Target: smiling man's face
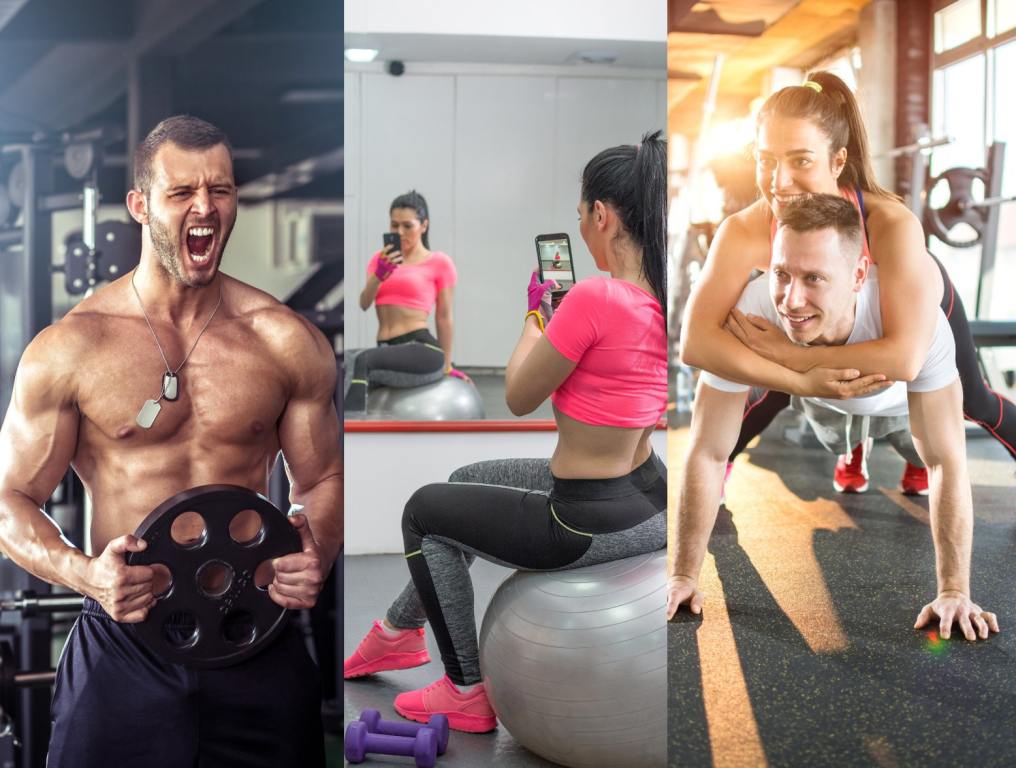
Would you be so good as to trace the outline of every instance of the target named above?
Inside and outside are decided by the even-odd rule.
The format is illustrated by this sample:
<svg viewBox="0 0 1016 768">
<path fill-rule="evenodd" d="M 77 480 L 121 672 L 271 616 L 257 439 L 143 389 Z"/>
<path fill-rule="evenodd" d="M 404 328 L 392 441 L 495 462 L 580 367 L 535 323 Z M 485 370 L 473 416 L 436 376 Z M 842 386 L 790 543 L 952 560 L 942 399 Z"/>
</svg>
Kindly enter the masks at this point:
<svg viewBox="0 0 1016 768">
<path fill-rule="evenodd" d="M 853 327 L 856 296 L 867 274 L 868 260 L 859 253 L 846 254 L 839 235 L 833 227 L 805 232 L 797 232 L 781 225 L 774 241 L 769 280 L 771 298 L 779 315 L 782 328 L 795 344 L 828 345 L 845 343 Z"/>
</svg>

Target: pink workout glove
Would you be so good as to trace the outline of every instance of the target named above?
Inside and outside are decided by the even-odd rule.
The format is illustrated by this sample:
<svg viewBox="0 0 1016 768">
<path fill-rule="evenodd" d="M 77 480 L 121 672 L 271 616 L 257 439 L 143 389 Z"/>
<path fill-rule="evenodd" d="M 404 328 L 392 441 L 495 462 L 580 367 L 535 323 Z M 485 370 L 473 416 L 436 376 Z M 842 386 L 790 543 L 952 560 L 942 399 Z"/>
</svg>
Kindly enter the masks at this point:
<svg viewBox="0 0 1016 768">
<path fill-rule="evenodd" d="M 538 312 L 543 321 L 541 325 L 541 330 L 550 319 L 552 312 L 550 291 L 558 287 L 558 283 L 552 279 L 539 283 L 538 272 L 534 270 L 527 289 L 528 305 L 527 317 L 530 312 Z"/>
<path fill-rule="evenodd" d="M 382 256 L 378 258 L 375 268 L 374 274 L 382 282 L 386 280 L 396 269 L 399 266 Z"/>
</svg>

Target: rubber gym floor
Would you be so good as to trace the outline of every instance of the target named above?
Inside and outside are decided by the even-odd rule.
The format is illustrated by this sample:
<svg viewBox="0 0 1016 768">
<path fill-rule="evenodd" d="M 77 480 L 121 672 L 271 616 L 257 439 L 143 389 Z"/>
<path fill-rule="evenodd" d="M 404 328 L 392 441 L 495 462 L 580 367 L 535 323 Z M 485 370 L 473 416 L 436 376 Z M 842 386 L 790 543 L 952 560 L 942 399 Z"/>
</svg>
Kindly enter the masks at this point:
<svg viewBox="0 0 1016 768">
<path fill-rule="evenodd" d="M 848 496 L 835 493 L 830 482 L 836 458 L 812 444 L 802 447 L 786 440 L 783 433 L 797 422 L 789 412 L 782 415 L 735 464 L 702 575 L 706 606 L 700 619 L 683 610 L 668 627 L 669 701 L 669 766 L 864 766 L 1013 765 L 1016 760 L 1016 635 L 1014 463 L 999 444 L 968 429 L 968 453 L 975 511 L 972 581 L 973 600 L 998 615 L 1002 633 L 971 644 L 954 628 L 952 641 L 911 628 L 921 607 L 935 596 L 934 553 L 928 521 L 928 499 L 905 497 L 896 490 L 904 463 L 886 442 L 877 442 L 870 461 L 871 483 L 868 493 Z M 684 454 L 687 428 L 671 430 L 671 460 Z M 676 498 L 678 473 L 671 471 L 672 509 Z"/>
</svg>

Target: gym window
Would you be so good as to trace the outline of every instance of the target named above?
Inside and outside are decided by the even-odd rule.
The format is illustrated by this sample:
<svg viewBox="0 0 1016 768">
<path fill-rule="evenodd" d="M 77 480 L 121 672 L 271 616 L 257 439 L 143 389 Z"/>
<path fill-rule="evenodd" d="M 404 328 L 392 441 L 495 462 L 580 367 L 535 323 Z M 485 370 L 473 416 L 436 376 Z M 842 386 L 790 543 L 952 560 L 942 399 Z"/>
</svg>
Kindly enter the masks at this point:
<svg viewBox="0 0 1016 768">
<path fill-rule="evenodd" d="M 1011 0 L 936 0 L 934 7 L 932 68 L 931 129 L 933 137 L 952 136 L 954 143 L 936 149 L 930 157 L 930 174 L 936 176 L 949 168 L 960 166 L 979 168 L 986 166 L 988 146 L 995 141 L 1007 142 L 1002 195 L 1016 195 L 1016 104 L 1012 98 L 1011 79 L 1016 72 L 1016 4 Z M 1000 215 L 993 295 L 988 297 L 980 313 L 982 319 L 1016 319 L 1016 306 L 1007 287 L 1016 283 L 1016 202 L 1003 204 Z M 930 249 L 944 262 L 971 316 L 975 305 L 981 246 L 954 250 L 932 236 Z"/>
</svg>

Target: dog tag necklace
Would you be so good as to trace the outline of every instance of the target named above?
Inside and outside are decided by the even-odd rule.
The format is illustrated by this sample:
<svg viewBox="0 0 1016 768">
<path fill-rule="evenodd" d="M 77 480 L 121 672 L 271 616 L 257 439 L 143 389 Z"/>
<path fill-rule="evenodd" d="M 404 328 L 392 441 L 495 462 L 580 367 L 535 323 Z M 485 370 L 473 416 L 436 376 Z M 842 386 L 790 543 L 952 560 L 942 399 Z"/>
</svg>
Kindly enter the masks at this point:
<svg viewBox="0 0 1016 768">
<path fill-rule="evenodd" d="M 179 393 L 179 387 L 178 374 L 185 364 L 216 313 L 222 301 L 222 290 L 220 282 L 219 298 L 211 313 L 180 364 L 174 370 L 170 365 L 162 348 L 143 303 L 135 283 L 136 269 L 131 275 L 131 284 L 144 317 L 165 365 L 166 369 L 163 378 L 160 395 L 155 399 L 146 400 L 136 418 L 136 422 L 140 427 L 147 429 L 151 427 L 162 408 L 161 400 L 175 401 Z"/>
</svg>

